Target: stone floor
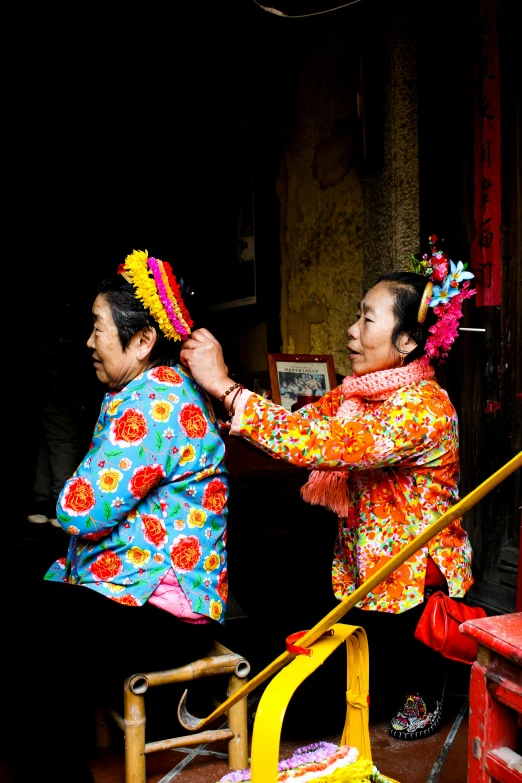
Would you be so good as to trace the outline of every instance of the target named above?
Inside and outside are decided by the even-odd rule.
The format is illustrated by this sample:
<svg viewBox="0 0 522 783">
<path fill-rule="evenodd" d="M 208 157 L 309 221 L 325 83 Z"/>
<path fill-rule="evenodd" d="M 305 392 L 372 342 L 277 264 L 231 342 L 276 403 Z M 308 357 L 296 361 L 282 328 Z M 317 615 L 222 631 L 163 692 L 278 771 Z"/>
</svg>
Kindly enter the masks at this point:
<svg viewBox="0 0 522 783">
<path fill-rule="evenodd" d="M 400 783 L 467 783 L 467 737 L 468 733 L 467 694 L 460 686 L 457 693 L 450 687 L 443 726 L 435 736 L 419 741 L 407 742 L 395 740 L 387 734 L 387 723 L 371 722 L 370 729 L 373 760 L 380 771 Z M 147 756 L 147 783 L 166 783 L 174 780 L 178 783 L 216 783 L 229 770 L 226 758 L 226 741 L 210 745 L 188 748 L 185 753 L 179 750 L 161 752 Z M 67 536 L 49 525 L 32 525 L 22 520 L 14 531 L 12 526 L 0 534 L 0 554 L 5 557 L 22 551 L 29 561 L 36 558 L 46 564 L 65 552 Z M 96 783 L 124 783 L 124 756 L 121 732 L 115 727 L 112 746 L 93 750 L 90 766 Z M 300 746 L 319 740 L 340 741 L 342 724 L 337 734 L 329 727 L 324 736 L 318 736 L 320 730 L 314 730 L 313 736 L 307 736 L 306 728 L 296 735 L 295 727 L 287 731 L 286 721 L 283 725 L 280 758 L 287 758 Z M 11 783 L 14 776 L 12 767 L 0 756 L 0 782 Z M 249 732 L 253 730 L 257 697 L 254 693 L 249 711 Z M 248 624 L 247 617 L 231 619 L 230 624 L 239 621 Z M 317 715 L 320 705 L 310 704 L 310 708 Z"/>
<path fill-rule="evenodd" d="M 422 740 L 408 743 L 392 739 L 387 732 L 387 723 L 373 724 L 370 729 L 373 761 L 379 770 L 400 783 L 467 783 L 467 713 L 464 718 L 447 754 L 441 753 L 455 722 L 459 701 L 455 698 L 449 708 L 444 726 L 435 736 Z M 162 778 L 178 766 L 178 772 L 170 779 L 179 783 L 215 783 L 229 771 L 226 760 L 212 756 L 197 755 L 182 769 L 181 765 L 189 755 L 176 752 L 164 752 L 147 757 L 147 783 L 160 783 Z M 98 751 L 91 764 L 91 769 L 96 783 L 125 783 L 122 751 L 110 748 Z M 284 730 L 280 750 L 280 758 L 288 758 L 300 746 L 319 739 L 339 743 L 342 733 L 320 737 L 308 737 L 284 739 Z M 216 743 L 211 748 L 216 751 L 226 752 L 225 742 L 220 746 Z"/>
</svg>

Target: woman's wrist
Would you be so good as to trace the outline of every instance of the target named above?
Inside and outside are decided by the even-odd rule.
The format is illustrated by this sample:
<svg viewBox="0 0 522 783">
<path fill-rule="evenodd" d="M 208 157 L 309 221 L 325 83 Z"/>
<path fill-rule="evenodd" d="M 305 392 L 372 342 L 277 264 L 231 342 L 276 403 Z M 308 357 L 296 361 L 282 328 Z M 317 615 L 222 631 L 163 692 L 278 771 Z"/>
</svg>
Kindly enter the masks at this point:
<svg viewBox="0 0 522 783">
<path fill-rule="evenodd" d="M 225 406 L 228 410 L 228 406 L 230 403 L 230 394 L 229 390 L 235 385 L 235 381 L 227 377 L 213 384 L 212 389 L 208 389 L 209 393 Z"/>
<path fill-rule="evenodd" d="M 243 385 L 239 382 L 234 382 L 220 395 L 219 402 L 225 409 L 229 414 L 230 418 L 233 414 L 233 409 L 235 400 L 238 395 L 243 389 Z"/>
<path fill-rule="evenodd" d="M 244 389 L 244 386 L 241 384 L 236 384 L 236 388 L 234 390 L 230 395 L 230 401 L 228 405 L 228 413 L 229 419 L 233 417 L 235 412 L 236 404 L 237 399 Z"/>
</svg>

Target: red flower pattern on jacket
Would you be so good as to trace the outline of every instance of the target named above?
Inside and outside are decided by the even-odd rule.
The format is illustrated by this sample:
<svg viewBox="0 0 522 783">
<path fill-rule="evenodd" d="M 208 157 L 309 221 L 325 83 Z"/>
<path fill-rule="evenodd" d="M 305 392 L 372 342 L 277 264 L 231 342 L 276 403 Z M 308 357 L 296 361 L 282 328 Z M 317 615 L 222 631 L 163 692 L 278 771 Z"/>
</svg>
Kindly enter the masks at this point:
<svg viewBox="0 0 522 783">
<path fill-rule="evenodd" d="M 128 593 L 122 596 L 111 596 L 112 600 L 120 604 L 131 606 L 141 606 L 140 602 L 133 596 Z"/>
<path fill-rule="evenodd" d="M 121 417 L 114 420 L 111 425 L 110 434 L 111 442 L 123 448 L 137 445 L 142 442 L 148 432 L 147 420 L 142 412 L 134 408 L 130 408 L 125 410 Z"/>
<path fill-rule="evenodd" d="M 164 468 L 159 464 L 139 466 L 134 472 L 129 482 L 129 489 L 135 498 L 142 498 L 146 496 L 151 489 L 155 486 L 166 476 Z"/>
<path fill-rule="evenodd" d="M 121 558 L 113 551 L 105 551 L 90 565 L 89 569 L 92 573 L 95 579 L 101 581 L 110 581 L 116 576 L 121 573 L 123 566 Z"/>
<path fill-rule="evenodd" d="M 224 483 L 216 477 L 205 488 L 202 501 L 202 505 L 207 509 L 219 514 L 221 513 L 227 502 L 227 489 Z"/>
<path fill-rule="evenodd" d="M 156 547 L 161 549 L 168 539 L 164 523 L 158 516 L 152 515 L 142 514 L 141 518 L 143 526 L 145 539 Z"/>
<path fill-rule="evenodd" d="M 73 516 L 85 516 L 94 506 L 96 501 L 93 486 L 88 480 L 81 477 L 78 477 L 69 482 L 62 500 L 62 507 L 65 512 Z"/>
<path fill-rule="evenodd" d="M 205 436 L 208 428 L 207 421 L 200 407 L 195 404 L 184 404 L 181 409 L 179 416 L 179 421 L 188 438 L 201 438 Z"/>
<path fill-rule="evenodd" d="M 197 537 L 193 535 L 189 536 L 181 535 L 177 537 L 171 550 L 172 561 L 175 567 L 183 571 L 190 571 L 194 569 L 201 559 L 202 553 L 202 549 Z"/>
<path fill-rule="evenodd" d="M 183 382 L 182 376 L 172 367 L 162 366 L 151 369 L 150 376 L 161 383 L 176 386 L 181 386 Z"/>
<path fill-rule="evenodd" d="M 217 590 L 218 595 L 220 596 L 225 603 L 227 602 L 229 589 L 228 588 L 228 572 L 226 568 L 224 568 L 219 575 L 218 579 Z"/>
<path fill-rule="evenodd" d="M 102 529 L 92 533 L 88 533 L 84 535 L 84 539 L 92 541 L 97 541 L 110 534 L 111 530 L 109 529 Z"/>
</svg>

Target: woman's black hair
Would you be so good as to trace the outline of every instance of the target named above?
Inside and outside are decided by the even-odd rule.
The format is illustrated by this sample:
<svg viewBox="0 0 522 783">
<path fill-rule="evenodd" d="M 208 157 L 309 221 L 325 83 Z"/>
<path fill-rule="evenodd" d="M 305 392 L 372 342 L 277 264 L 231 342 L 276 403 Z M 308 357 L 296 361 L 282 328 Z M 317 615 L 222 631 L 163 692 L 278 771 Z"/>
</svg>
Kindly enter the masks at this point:
<svg viewBox="0 0 522 783">
<path fill-rule="evenodd" d="M 424 323 L 418 323 L 418 313 L 424 291 L 428 281 L 427 277 L 411 272 L 403 272 L 399 271 L 387 273 L 380 277 L 377 283 L 385 283 L 388 287 L 393 296 L 393 310 L 395 317 L 395 326 L 392 332 L 391 340 L 396 351 L 405 356 L 404 364 L 407 364 L 424 355 L 426 342 L 429 335 L 429 329 L 435 322 L 436 316 L 429 306 Z M 416 343 L 416 348 L 407 354 L 398 347 L 399 336 L 406 334 Z"/>
<path fill-rule="evenodd" d="M 174 341 L 166 337 L 155 318 L 148 312 L 135 294 L 134 286 L 125 279 L 120 273 L 100 282 L 97 287 L 97 293 L 103 295 L 108 302 L 117 330 L 122 350 L 125 351 L 134 335 L 140 330 L 151 328 L 155 329 L 157 337 L 150 354 L 151 366 L 173 366 L 179 363 L 181 341 Z M 182 277 L 177 277 L 181 294 L 189 312 L 193 318 L 193 303 L 194 293 L 189 284 Z"/>
</svg>

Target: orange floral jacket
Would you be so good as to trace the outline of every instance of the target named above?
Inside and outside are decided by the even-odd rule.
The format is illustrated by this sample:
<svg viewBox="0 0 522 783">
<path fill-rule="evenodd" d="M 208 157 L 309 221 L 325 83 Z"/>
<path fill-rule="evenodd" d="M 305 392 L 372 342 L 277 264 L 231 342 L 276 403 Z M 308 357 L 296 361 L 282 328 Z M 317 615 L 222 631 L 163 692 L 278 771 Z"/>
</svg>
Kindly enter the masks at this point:
<svg viewBox="0 0 522 783">
<path fill-rule="evenodd" d="M 339 519 L 332 570 L 334 595 L 341 600 L 458 501 L 459 460 L 457 414 L 445 391 L 434 380 L 424 380 L 393 392 L 385 401 L 365 402 L 365 411 L 349 419 L 334 419 L 343 398 L 341 386 L 325 395 L 316 403 L 293 413 L 256 395 L 244 392 L 234 415 L 231 433 L 241 435 L 255 445 L 296 465 L 311 468 L 346 470 L 349 494 L 349 516 Z M 459 521 L 455 521 L 396 570 L 357 606 L 362 609 L 401 613 L 423 601 L 428 553 L 447 579 L 450 596 L 463 597 L 472 584 L 470 541 Z"/>
</svg>

